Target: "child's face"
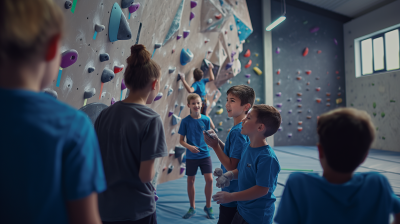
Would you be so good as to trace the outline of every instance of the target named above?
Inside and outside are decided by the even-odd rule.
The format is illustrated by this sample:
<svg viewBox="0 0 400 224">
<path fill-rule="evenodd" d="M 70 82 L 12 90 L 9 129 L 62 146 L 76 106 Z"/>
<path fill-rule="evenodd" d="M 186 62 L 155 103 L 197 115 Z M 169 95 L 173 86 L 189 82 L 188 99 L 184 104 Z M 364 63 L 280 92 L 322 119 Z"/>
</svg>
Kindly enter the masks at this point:
<svg viewBox="0 0 400 224">
<path fill-rule="evenodd" d="M 244 113 L 246 108 L 245 109 L 246 105 L 241 106 L 241 100 L 237 97 L 230 93 L 229 93 L 227 97 L 226 108 L 228 115 L 228 117 L 237 117 Z"/>
<path fill-rule="evenodd" d="M 258 132 L 259 124 L 256 123 L 257 117 L 257 112 L 253 111 L 255 110 L 250 110 L 246 117 L 245 116 L 242 120 L 242 125 L 241 134 L 247 135 L 248 136 L 252 136 Z"/>
<path fill-rule="evenodd" d="M 202 102 L 200 97 L 198 97 L 195 99 L 190 100 L 190 104 L 188 104 L 189 109 L 190 107 L 191 112 L 196 113 L 200 113 L 201 108 L 202 106 Z"/>
</svg>

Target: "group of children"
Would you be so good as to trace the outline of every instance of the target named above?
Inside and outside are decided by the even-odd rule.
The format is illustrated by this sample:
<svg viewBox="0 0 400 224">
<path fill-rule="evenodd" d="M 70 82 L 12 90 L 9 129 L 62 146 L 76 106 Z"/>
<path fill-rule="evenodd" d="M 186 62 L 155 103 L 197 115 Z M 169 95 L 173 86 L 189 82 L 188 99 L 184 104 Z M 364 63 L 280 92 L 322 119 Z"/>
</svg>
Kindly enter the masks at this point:
<svg viewBox="0 0 400 224">
<path fill-rule="evenodd" d="M 130 91 L 128 97 L 102 111 L 93 126 L 86 115 L 42 92 L 56 77 L 60 62 L 60 46 L 63 29 L 63 14 L 52 0 L 1 0 L 0 5 L 0 94 L 5 107 L 0 110 L 2 120 L 0 134 L 0 223 L 86 223 L 94 224 L 105 223 L 128 224 L 157 223 L 155 208 L 154 189 L 150 182 L 155 176 L 154 164 L 156 158 L 167 156 L 167 149 L 162 121 L 157 113 L 145 105 L 152 103 L 160 88 L 161 69 L 142 44 L 132 46 L 124 76 L 125 84 Z M 227 94 L 226 108 L 229 116 L 234 118 L 234 125 L 224 143 L 211 128 L 210 118 L 201 114 L 203 95 L 189 94 L 188 101 L 190 115 L 182 120 L 179 132 L 181 144 L 187 148 L 187 161 L 188 191 L 191 208 L 183 218 L 189 218 L 195 214 L 194 187 L 195 175 L 199 166 L 206 180 L 206 205 L 204 209 L 209 219 L 214 217 L 211 205 L 211 197 L 220 205 L 219 223 L 243 224 L 271 223 L 274 213 L 275 189 L 280 168 L 278 159 L 265 139 L 276 132 L 281 122 L 280 114 L 274 107 L 266 105 L 254 105 L 255 94 L 253 89 L 244 85 L 230 87 Z M 319 118 L 317 130 L 319 135 L 318 152 L 324 176 L 296 173 L 289 176 L 275 219 L 278 224 L 293 223 L 389 223 L 389 214 L 395 214 L 395 223 L 400 223 L 400 200 L 393 192 L 386 178 L 378 173 L 354 174 L 354 170 L 365 160 L 374 137 L 374 128 L 368 115 L 360 110 L 342 108 L 326 113 Z M 212 197 L 213 174 L 209 152 L 210 146 L 214 151 L 223 165 L 214 172 L 217 177 L 217 186 L 223 189 Z M 204 86 L 204 82 L 193 85 L 193 91 Z"/>
</svg>

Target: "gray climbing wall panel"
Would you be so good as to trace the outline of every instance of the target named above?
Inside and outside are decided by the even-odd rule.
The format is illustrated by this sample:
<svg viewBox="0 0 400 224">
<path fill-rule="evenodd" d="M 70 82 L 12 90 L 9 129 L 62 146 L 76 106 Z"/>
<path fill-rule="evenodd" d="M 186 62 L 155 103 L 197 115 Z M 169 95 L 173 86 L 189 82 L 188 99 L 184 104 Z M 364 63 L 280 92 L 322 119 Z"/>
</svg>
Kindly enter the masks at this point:
<svg viewBox="0 0 400 224">
<path fill-rule="evenodd" d="M 346 105 L 345 98 L 344 58 L 343 37 L 343 23 L 288 5 L 287 6 L 286 20 L 272 30 L 274 85 L 274 106 L 281 110 L 282 119 L 281 130 L 276 133 L 274 137 L 275 145 L 315 145 L 318 140 L 316 132 L 317 116 L 335 108 Z M 273 21 L 281 15 L 281 3 L 276 1 L 271 1 Z M 309 54 L 303 56 L 306 47 Z M 280 48 L 280 53 L 274 52 Z M 292 137 L 288 137 L 291 133 Z"/>
<path fill-rule="evenodd" d="M 246 2 L 242 0 L 236 6 L 230 5 L 233 10 L 221 25 L 221 29 L 215 32 L 200 32 L 201 19 L 206 19 L 202 13 L 202 1 L 198 0 L 196 7 L 191 8 L 192 2 L 188 0 L 173 0 L 169 1 L 149 0 L 139 0 L 134 2 L 135 6 L 121 9 L 123 14 L 118 13 L 121 0 L 113 1 L 98 0 L 88 1 L 79 0 L 69 9 L 64 8 L 65 0 L 56 0 L 57 4 L 63 9 L 66 20 L 66 30 L 62 46 L 61 52 L 73 49 L 77 51 L 79 55 L 75 63 L 62 69 L 58 87 L 56 79 L 47 90 L 57 92 L 58 99 L 78 109 L 85 104 L 100 103 L 109 106 L 114 98 L 117 101 L 125 98 L 127 89 L 123 90 L 121 95 L 121 84 L 126 66 L 126 59 L 130 54 L 130 47 L 136 43 L 143 44 L 150 52 L 154 54 L 153 59 L 160 64 L 162 71 L 160 92 L 164 96 L 149 106 L 161 115 L 164 125 L 168 148 L 173 153 L 176 145 L 180 145 L 178 131 L 180 123 L 172 125 L 173 116 L 169 116 L 170 111 L 176 115 L 180 114 L 181 107 L 186 105 L 187 92 L 182 87 L 182 83 L 176 81 L 178 73 L 186 74 L 186 79 L 190 85 L 194 81 L 192 73 L 195 67 L 200 67 L 204 58 L 210 59 L 215 47 L 221 45 L 224 50 L 224 54 L 230 55 L 233 49 L 227 47 L 229 42 L 232 46 L 239 46 L 238 51 L 242 50 L 237 31 L 230 31 L 225 33 L 229 26 L 228 21 L 234 22 L 233 16 L 235 8 L 240 10 L 240 15 L 245 14 L 243 8 L 247 9 Z M 156 160 L 156 176 L 152 183 L 156 184 L 176 179 L 184 175 L 180 173 L 180 165 L 177 158 L 169 156 Z M 227 76 L 221 76 L 214 82 L 208 83 L 206 87 L 207 97 L 210 102 L 209 111 L 220 96 L 215 83 L 225 84 L 224 79 L 232 78 L 240 68 L 240 63 L 234 63 L 230 71 L 236 71 Z M 162 45 L 182 1 L 183 5 L 182 17 L 176 33 L 172 34 L 171 39 Z M 180 53 L 183 48 L 189 49 L 195 57 L 183 67 L 180 62 Z M 189 110 L 184 107 L 180 115 L 181 119 L 189 114 Z M 183 35 L 184 31 L 190 31 L 188 37 L 177 39 L 177 35 Z M 162 169 L 171 165 L 175 167 L 169 174 Z M 107 79 L 101 79 L 104 70 L 108 73 Z M 196 14 L 189 25 L 190 13 Z M 230 61 L 224 60 L 221 65 L 225 70 L 225 65 Z M 251 23 L 244 18 L 243 21 L 251 28 Z M 219 5 L 219 0 L 207 0 Z M 114 19 L 110 20 L 110 14 L 117 15 Z M 104 57 L 99 58 L 101 54 L 108 54 L 108 58 Z M 116 77 L 112 77 L 110 71 L 114 71 Z M 114 37 L 108 37 L 111 31 Z M 115 27 L 109 26 L 116 23 Z M 84 96 L 89 97 L 85 101 Z M 110 38 L 114 41 L 110 43 Z M 157 49 L 156 44 L 160 44 Z"/>
<path fill-rule="evenodd" d="M 250 14 L 251 23 L 253 27 L 253 32 L 247 39 L 243 45 L 243 50 L 239 55 L 239 60 L 241 64 L 241 72 L 237 75 L 229 80 L 226 84 L 220 87 L 221 95 L 216 107 L 211 111 L 210 116 L 217 128 L 221 130 L 218 134 L 219 138 L 225 141 L 229 130 L 233 125 L 233 119 L 226 119 L 228 118 L 225 106 L 227 96 L 226 92 L 231 86 L 244 84 L 250 86 L 255 90 L 257 99 L 255 104 L 260 104 L 265 103 L 264 94 L 265 90 L 263 85 L 264 81 L 264 72 L 261 76 L 254 72 L 253 67 L 258 67 L 262 70 L 264 66 L 263 42 L 262 35 L 263 30 L 262 25 L 262 11 L 261 0 L 256 0 L 248 4 L 248 15 L 242 15 L 247 18 Z M 249 61 L 250 60 L 253 62 L 249 68 L 245 68 L 245 66 Z M 248 49 L 251 53 L 249 57 L 243 57 Z M 221 108 L 223 108 L 223 113 L 219 115 L 215 113 Z M 250 78 L 247 78 L 246 75 L 250 75 Z M 248 84 L 248 80 L 250 80 L 250 84 Z M 223 124 L 220 126 L 220 121 Z"/>
</svg>

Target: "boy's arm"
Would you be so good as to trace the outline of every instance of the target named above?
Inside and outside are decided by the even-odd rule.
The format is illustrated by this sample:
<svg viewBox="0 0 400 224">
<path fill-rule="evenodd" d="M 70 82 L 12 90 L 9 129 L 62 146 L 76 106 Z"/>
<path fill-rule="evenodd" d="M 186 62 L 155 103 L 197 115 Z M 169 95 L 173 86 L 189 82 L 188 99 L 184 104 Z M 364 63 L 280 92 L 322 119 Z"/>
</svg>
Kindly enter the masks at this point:
<svg viewBox="0 0 400 224">
<path fill-rule="evenodd" d="M 234 201 L 247 201 L 256 199 L 261 197 L 267 194 L 270 188 L 256 185 L 252 187 L 246 190 L 237 192 L 230 193 L 223 191 L 218 192 L 213 196 L 213 200 L 218 202 L 216 204 L 227 203 Z M 237 175 L 236 173 L 236 177 L 237 179 Z"/>
<path fill-rule="evenodd" d="M 193 153 L 198 153 L 200 152 L 196 146 L 193 146 L 185 142 L 184 138 L 186 137 L 184 135 L 180 135 L 180 144 L 188 149 Z"/>
<path fill-rule="evenodd" d="M 98 210 L 97 193 L 93 193 L 88 196 L 84 198 L 75 200 L 71 200 L 66 202 L 66 206 L 68 215 L 69 223 L 80 224 L 101 224 L 101 221 Z"/>
<path fill-rule="evenodd" d="M 142 183 L 147 183 L 151 181 L 154 177 L 155 173 L 154 165 L 155 159 L 151 159 L 153 160 L 141 161 L 140 166 L 139 173 L 139 177 Z"/>
<path fill-rule="evenodd" d="M 214 81 L 215 79 L 213 72 L 212 68 L 213 69 L 212 63 L 211 66 L 207 67 L 209 68 L 209 75 L 210 73 L 209 81 Z"/>
<path fill-rule="evenodd" d="M 194 88 L 189 86 L 185 79 L 184 75 L 180 75 L 182 82 L 185 88 L 189 93 L 193 93 L 194 92 Z"/>
<path fill-rule="evenodd" d="M 208 145 L 213 148 L 217 156 L 222 164 L 228 171 L 236 169 L 237 166 L 240 160 L 238 159 L 229 157 L 224 153 L 223 148 L 220 147 L 220 141 L 222 140 L 219 140 L 216 134 L 212 135 L 214 138 L 215 139 L 210 138 L 207 134 L 203 133 L 204 139 L 207 145 Z M 211 131 L 207 131 L 211 134 L 212 134 Z"/>
</svg>

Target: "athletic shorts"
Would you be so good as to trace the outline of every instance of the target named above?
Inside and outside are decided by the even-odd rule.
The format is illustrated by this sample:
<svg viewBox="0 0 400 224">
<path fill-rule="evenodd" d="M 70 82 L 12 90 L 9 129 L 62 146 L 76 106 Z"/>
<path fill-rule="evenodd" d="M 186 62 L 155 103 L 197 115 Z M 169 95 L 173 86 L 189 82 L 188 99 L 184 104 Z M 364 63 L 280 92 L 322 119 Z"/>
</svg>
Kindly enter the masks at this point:
<svg viewBox="0 0 400 224">
<path fill-rule="evenodd" d="M 189 176 L 194 176 L 198 173 L 197 172 L 199 166 L 202 174 L 203 175 L 209 173 L 213 173 L 212 168 L 212 164 L 211 157 L 206 157 L 208 158 L 200 159 L 186 159 L 186 175 Z"/>
</svg>

